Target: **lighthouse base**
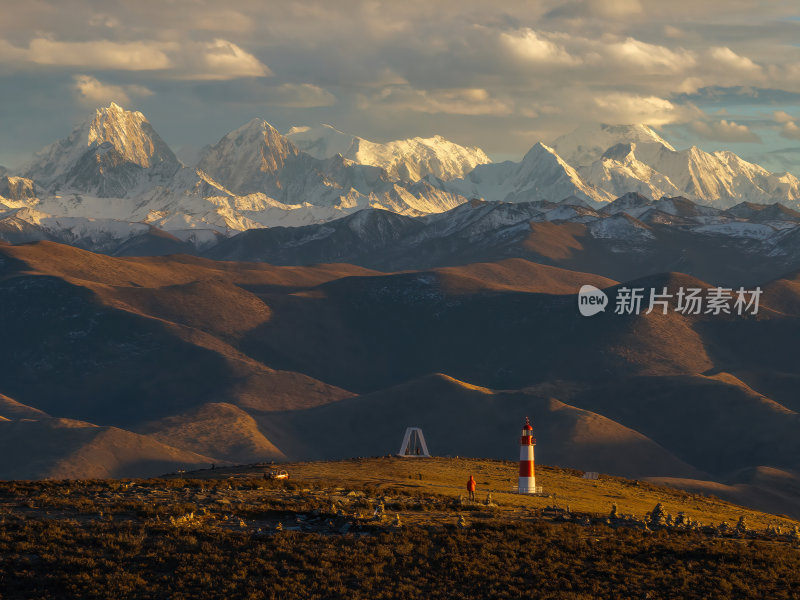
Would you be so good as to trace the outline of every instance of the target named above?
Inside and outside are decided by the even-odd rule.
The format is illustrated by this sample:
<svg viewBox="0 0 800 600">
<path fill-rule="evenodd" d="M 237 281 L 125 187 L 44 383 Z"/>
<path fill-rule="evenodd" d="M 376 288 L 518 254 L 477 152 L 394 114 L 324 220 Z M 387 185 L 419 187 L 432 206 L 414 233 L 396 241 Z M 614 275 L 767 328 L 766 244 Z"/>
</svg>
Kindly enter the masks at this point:
<svg viewBox="0 0 800 600">
<path fill-rule="evenodd" d="M 537 489 L 535 483 L 535 477 L 520 477 L 518 484 L 518 494 L 533 494 L 537 493 Z"/>
</svg>

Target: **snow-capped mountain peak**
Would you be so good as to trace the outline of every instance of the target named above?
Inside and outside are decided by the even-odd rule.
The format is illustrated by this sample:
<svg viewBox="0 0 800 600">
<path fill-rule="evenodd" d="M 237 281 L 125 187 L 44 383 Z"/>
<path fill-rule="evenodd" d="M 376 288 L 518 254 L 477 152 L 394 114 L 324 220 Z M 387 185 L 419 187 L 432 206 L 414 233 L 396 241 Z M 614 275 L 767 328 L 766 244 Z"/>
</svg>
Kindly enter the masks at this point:
<svg viewBox="0 0 800 600">
<path fill-rule="evenodd" d="M 353 144 L 356 139 L 361 139 L 343 132 L 328 124 L 323 124 L 317 127 L 301 126 L 293 127 L 284 135 L 301 150 L 317 158 L 322 159 L 333 157 L 337 154 L 347 157 Z"/>
<path fill-rule="evenodd" d="M 601 190 L 594 189 L 584 181 L 580 174 L 570 165 L 551 147 L 539 142 L 532 147 L 523 158 L 515 174 L 517 193 L 505 200 L 535 200 L 544 199 L 553 200 L 573 196 L 598 202 L 610 200 Z"/>
<path fill-rule="evenodd" d="M 427 138 L 417 137 L 378 143 L 340 131 L 330 125 L 325 124 L 318 127 L 293 127 L 285 135 L 302 150 L 321 160 L 339 154 L 345 158 L 360 164 L 381 167 L 393 178 L 417 181 L 429 175 L 445 180 L 462 177 L 478 165 L 492 162 L 480 148 L 462 146 L 437 135 Z"/>
<path fill-rule="evenodd" d="M 120 154 L 122 159 L 142 167 L 148 168 L 165 161 L 174 161 L 175 157 L 172 152 L 155 132 L 143 114 L 137 111 L 127 111 L 112 101 L 109 107 L 97 109 L 95 116 L 89 125 L 87 139 L 89 147 L 109 142 Z"/>
<path fill-rule="evenodd" d="M 537 143 L 530 149 L 519 163 L 507 161 L 502 163 L 479 165 L 464 178 L 446 182 L 446 188 L 455 191 L 468 198 L 480 198 L 493 201 L 522 202 L 541 200 L 557 200 L 570 196 L 574 196 L 593 202 L 604 202 L 612 199 L 610 195 L 601 189 L 597 189 L 588 184 L 577 171 L 557 154 L 554 149 L 542 143 Z"/>
<path fill-rule="evenodd" d="M 580 126 L 573 131 L 558 138 L 552 143 L 553 149 L 567 162 L 575 167 L 586 166 L 601 158 L 608 149 L 618 144 L 627 144 L 634 143 L 640 146 L 647 144 L 655 144 L 672 151 L 676 150 L 670 144 L 651 128 L 645 124 L 622 125 L 596 124 L 587 124 Z"/>
<path fill-rule="evenodd" d="M 492 163 L 480 149 L 463 147 L 437 135 L 376 143 L 341 131 L 330 125 L 292 128 L 285 136 L 263 119 L 252 119 L 204 150 L 196 168 L 183 167 L 142 114 L 113 104 L 99 109 L 67 137 L 38 153 L 24 171 L 0 178 L 0 212 L 31 208 L 53 219 L 43 235 L 57 239 L 55 228 L 117 231 L 116 222 L 127 223 L 120 231 L 132 230 L 129 223 L 139 223 L 168 231 L 181 238 L 210 242 L 235 230 L 323 223 L 369 207 L 409 216 L 431 215 L 452 209 L 472 199 L 505 202 L 503 211 L 532 211 L 546 220 L 585 222 L 625 214 L 649 224 L 660 223 L 727 227 L 734 214 L 720 216 L 720 210 L 742 202 L 799 204 L 800 181 L 790 174 L 774 175 L 726 150 L 710 153 L 696 147 L 677 151 L 646 125 L 585 127 L 586 143 L 563 135 L 556 148 L 537 142 L 519 162 Z M 781 230 L 794 221 L 775 209 L 758 216 L 767 226 Z M 20 240 L 20 231 L 45 226 L 14 212 L 8 225 Z M 570 151 L 598 156 L 586 166 L 568 158 Z M 621 196 L 618 200 L 599 213 L 593 209 Z M 610 222 L 627 229 L 629 222 L 621 218 Z M 694 201 L 717 208 L 694 208 Z"/>
<path fill-rule="evenodd" d="M 37 184 L 92 191 L 104 196 L 125 195 L 125 191 L 134 185 L 138 175 L 137 170 L 154 169 L 162 176 L 169 177 L 179 168 L 179 162 L 171 150 L 155 131 L 142 113 L 125 110 L 113 102 L 108 107 L 98 108 L 93 117 L 76 127 L 68 137 L 52 144 L 36 154 L 22 170 L 25 177 L 35 180 Z"/>
<path fill-rule="evenodd" d="M 259 182 L 263 177 L 281 169 L 289 158 L 298 156 L 299 152 L 296 146 L 265 120 L 255 118 L 222 137 L 216 144 L 206 149 L 198 163 L 197 167 L 236 193 L 246 193 L 258 191 Z"/>
<path fill-rule="evenodd" d="M 561 165 L 569 166 L 558 154 L 552 147 L 548 146 L 541 142 L 536 142 L 531 148 L 523 157 L 521 165 L 531 167 L 543 159 L 552 160 Z"/>
</svg>

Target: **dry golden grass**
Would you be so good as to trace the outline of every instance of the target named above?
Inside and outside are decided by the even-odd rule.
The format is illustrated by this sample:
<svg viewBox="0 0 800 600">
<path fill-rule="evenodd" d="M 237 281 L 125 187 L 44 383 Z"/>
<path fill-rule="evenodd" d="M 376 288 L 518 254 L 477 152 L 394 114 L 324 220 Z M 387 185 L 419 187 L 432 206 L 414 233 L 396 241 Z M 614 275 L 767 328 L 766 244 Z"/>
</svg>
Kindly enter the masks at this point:
<svg viewBox="0 0 800 600">
<path fill-rule="evenodd" d="M 666 512 L 675 516 L 681 511 L 704 525 L 720 525 L 724 520 L 733 526 L 743 514 L 752 528 L 764 528 L 775 524 L 791 529 L 798 521 L 735 505 L 717 498 L 648 483 L 603 475 L 597 480 L 583 479 L 580 471 L 543 466 L 537 466 L 537 485 L 543 486 L 543 496 L 524 496 L 513 492 L 517 482 L 518 464 L 506 461 L 462 458 L 413 458 L 385 457 L 381 458 L 361 458 L 341 461 L 288 463 L 279 465 L 290 473 L 292 482 L 300 486 L 332 483 L 346 487 L 392 488 L 415 494 L 439 494 L 456 498 L 466 495 L 465 482 L 471 473 L 478 483 L 477 498 L 484 501 L 488 492 L 499 506 L 498 513 L 511 515 L 522 509 L 542 509 L 549 506 L 569 507 L 571 511 L 607 516 L 615 503 L 620 513 L 643 517 L 660 501 Z M 255 466 L 199 472 L 191 475 L 204 477 L 246 479 L 258 476 L 273 467 Z"/>
<path fill-rule="evenodd" d="M 199 454 L 237 463 L 255 460 L 277 460 L 286 458 L 283 453 L 261 433 L 253 417 L 235 405 L 222 403 L 208 403 L 186 414 L 174 416 L 137 426 L 137 433 L 147 434 L 162 443 L 190 450 Z"/>
<path fill-rule="evenodd" d="M 261 473 L 268 465 L 176 475 L 171 479 L 120 481 L 0 482 L 0 594 L 5 598 L 245 598 L 366 600 L 535 597 L 544 599 L 695 598 L 797 598 L 800 593 L 800 539 L 785 531 L 791 522 L 698 497 L 616 479 L 582 480 L 573 472 L 542 467 L 538 475 L 547 491 L 558 490 L 557 498 L 521 497 L 504 491 L 515 474 L 515 464 L 487 460 L 374 458 L 335 462 L 290 464 L 291 480 L 263 480 Z M 648 510 L 660 501 L 667 510 L 694 507 L 692 518 L 732 518 L 744 514 L 751 529 L 748 534 L 656 526 L 653 531 L 596 518 L 581 511 L 605 506 L 613 493 L 622 513 L 629 505 Z M 502 487 L 492 494 L 499 507 L 457 500 L 468 473 L 476 474 L 480 493 L 494 485 Z M 547 504 L 571 502 L 571 516 L 539 509 Z M 779 535 L 753 531 L 778 522 L 785 532 Z M 373 517 L 373 509 L 384 507 L 384 517 Z"/>
<path fill-rule="evenodd" d="M 52 275 L 76 282 L 96 282 L 115 286 L 158 287 L 169 285 L 178 285 L 200 280 L 214 279 L 245 285 L 269 285 L 281 287 L 310 287 L 344 276 L 378 274 L 373 271 L 358 266 L 337 264 L 306 267 L 275 267 L 264 263 L 228 262 L 215 261 L 184 255 L 176 255 L 164 257 L 135 257 L 115 258 L 51 242 L 40 242 L 33 244 L 0 247 L 1 253 L 26 265 L 30 273 Z"/>
<path fill-rule="evenodd" d="M 450 293 L 474 293 L 480 291 L 515 291 L 531 293 L 558 294 L 575 294 L 583 284 L 591 284 L 600 288 L 609 287 L 618 283 L 613 280 L 593 274 L 569 271 L 516 258 L 492 263 L 479 263 L 462 266 L 437 269 L 443 291 Z"/>
</svg>

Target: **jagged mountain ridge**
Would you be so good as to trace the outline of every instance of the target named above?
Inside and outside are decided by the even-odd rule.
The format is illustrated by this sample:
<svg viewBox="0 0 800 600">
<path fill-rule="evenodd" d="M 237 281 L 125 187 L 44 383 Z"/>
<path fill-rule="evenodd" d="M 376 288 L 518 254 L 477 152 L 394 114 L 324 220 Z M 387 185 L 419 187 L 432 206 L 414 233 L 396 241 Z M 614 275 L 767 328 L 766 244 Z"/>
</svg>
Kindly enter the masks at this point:
<svg viewBox="0 0 800 600">
<path fill-rule="evenodd" d="M 675 268 L 713 282 L 747 284 L 800 268 L 800 213 L 780 204 L 766 205 L 743 203 L 727 210 L 704 206 L 681 197 L 653 199 L 631 192 L 596 210 L 574 195 L 561 201 L 501 202 L 470 201 L 445 212 L 415 218 L 381 209 L 364 209 L 334 220 L 302 226 L 253 228 L 229 237 L 212 230 L 192 228 L 165 230 L 146 223 L 79 217 L 54 217 L 31 208 L 14 208 L 0 213 L 0 239 L 12 243 L 51 240 L 114 256 L 159 255 L 178 253 L 200 254 L 219 260 L 256 261 L 287 265 L 345 262 L 383 270 L 394 270 L 448 266 L 518 257 L 544 264 L 596 272 L 615 279 L 627 279 Z"/>
<path fill-rule="evenodd" d="M 562 159 L 553 149 L 541 143 L 537 143 L 528 152 L 519 163 L 508 161 L 502 163 L 479 165 L 465 177 L 446 182 L 444 186 L 468 197 L 513 202 L 536 200 L 558 200 L 570 196 L 574 196 L 600 204 L 614 199 L 608 192 L 590 186 L 579 173 Z"/>
<path fill-rule="evenodd" d="M 726 211 L 704 206 L 680 197 L 652 200 L 632 192 L 604 205 L 598 212 L 574 197 L 558 203 L 543 201 L 509 203 L 473 201 L 443 213 L 414 218 L 379 210 L 367 210 L 324 224 L 290 228 L 282 227 L 246 231 L 222 241 L 205 252 L 205 256 L 219 260 L 260 261 L 283 265 L 303 265 L 331 262 L 345 262 L 382 270 L 430 268 L 520 257 L 534 262 L 601 274 L 619 281 L 675 269 L 718 283 L 750 284 L 800 268 L 800 214 L 777 203 L 754 211 L 745 203 Z"/>
<path fill-rule="evenodd" d="M 38 193 L 22 202 L 10 192 L 0 197 L 0 205 L 10 209 L 28 207 L 52 216 L 110 219 L 126 222 L 141 222 L 173 232 L 199 228 L 223 233 L 279 224 L 293 225 L 326 221 L 365 207 L 378 207 L 405 214 L 424 214 L 453 208 L 465 199 L 426 181 L 398 181 L 380 167 L 358 164 L 338 156 L 321 160 L 302 152 L 266 122 L 257 118 L 223 137 L 218 143 L 205 149 L 197 168 L 183 167 L 140 112 L 127 111 L 112 103 L 110 107 L 97 110 L 94 117 L 76 128 L 69 137 L 42 150 L 23 168 L 26 184 Z"/>
<path fill-rule="evenodd" d="M 771 204 L 777 201 L 794 208 L 800 195 L 800 182 L 790 174 L 775 175 L 728 152 L 707 153 L 695 148 L 678 151 L 645 125 L 585 127 L 556 141 L 552 147 L 537 142 L 520 162 L 478 164 L 462 177 L 446 179 L 484 159 L 482 150 L 457 146 L 440 137 L 407 139 L 380 145 L 329 128 L 296 128 L 289 133 L 321 157 L 336 151 L 332 157 L 318 158 L 302 150 L 262 119 L 252 120 L 205 149 L 196 168 L 183 166 L 141 113 L 128 111 L 112 103 L 74 130 L 69 137 L 46 148 L 23 168 L 24 177 L 5 175 L 0 182 L 0 210 L 34 209 L 56 224 L 67 218 L 95 219 L 93 227 L 107 226 L 106 237 L 131 237 L 129 223 L 142 223 L 204 248 L 235 232 L 274 226 L 300 226 L 327 222 L 366 208 L 383 209 L 409 216 L 443 213 L 473 198 L 508 202 L 555 201 L 575 196 L 597 208 L 630 191 L 654 198 L 682 196 L 726 209 L 742 201 Z M 28 234 L 42 238 L 34 220 L 17 213 L 4 239 L 18 241 Z M 562 207 L 547 220 L 572 220 L 574 208 Z M 575 161 L 594 160 L 591 164 L 574 164 L 560 155 L 558 149 Z M 44 239 L 70 240 L 48 232 Z M 584 211 L 582 219 L 593 217 Z"/>
<path fill-rule="evenodd" d="M 422 214 L 446 210 L 459 204 L 462 200 L 456 195 L 432 186 L 426 182 L 402 182 L 392 179 L 383 168 L 351 162 L 339 155 L 326 159 L 315 158 L 297 149 L 294 144 L 265 121 L 257 119 L 224 136 L 218 143 L 206 150 L 197 167 L 238 195 L 263 194 L 289 207 L 298 204 L 297 199 L 304 199 L 303 205 L 323 208 L 354 209 L 369 207 L 385 208 L 403 214 Z M 253 214 L 251 218 L 258 222 L 258 216 Z"/>
<path fill-rule="evenodd" d="M 616 196 L 633 191 L 654 197 L 683 195 L 688 198 L 726 208 L 743 201 L 759 198 L 755 202 L 764 203 L 764 197 L 794 205 L 800 197 L 800 189 L 797 178 L 787 173 L 771 173 L 762 167 L 747 161 L 729 151 L 706 152 L 695 146 L 682 150 L 677 150 L 647 125 L 600 125 L 583 125 L 554 141 L 552 147 L 564 160 L 573 166 L 590 185 L 607 191 Z"/>
<path fill-rule="evenodd" d="M 599 160 L 578 170 L 588 183 L 619 194 L 634 191 L 655 197 L 680 195 L 706 202 L 720 208 L 727 208 L 743 201 L 763 202 L 763 198 L 773 198 L 796 206 L 800 195 L 800 182 L 791 174 L 776 175 L 727 151 L 708 153 L 694 146 L 686 150 L 676 151 L 660 145 L 627 143 L 616 145 L 608 149 Z"/>
<path fill-rule="evenodd" d="M 68 137 L 47 147 L 35 155 L 31 161 L 21 169 L 23 175 L 52 190 L 71 188 L 102 197 L 124 197 L 141 186 L 143 177 L 155 184 L 166 182 L 180 167 L 180 163 L 167 145 L 155 131 L 142 113 L 124 110 L 112 101 L 109 107 L 97 109 L 93 118 L 77 126 Z"/>
<path fill-rule="evenodd" d="M 655 198 L 666 196 L 681 196 L 720 208 L 727 208 L 744 201 L 770 204 L 775 200 L 796 208 L 800 199 L 800 180 L 788 173 L 774 174 L 755 164 L 746 161 L 729 151 L 706 152 L 695 146 L 678 152 L 654 131 L 645 125 L 625 126 L 580 126 L 576 131 L 556 140 L 551 147 L 538 142 L 519 163 L 513 162 L 480 165 L 464 177 L 446 182 L 445 187 L 466 195 L 490 200 L 515 201 L 537 199 L 557 200 L 571 194 L 599 205 L 632 191 Z"/>
<path fill-rule="evenodd" d="M 438 135 L 430 138 L 415 137 L 381 144 L 342 132 L 327 124 L 316 127 L 293 127 L 285 134 L 298 148 L 317 158 L 330 158 L 338 154 L 347 159 L 361 164 L 383 167 L 391 177 L 416 181 L 428 175 L 447 180 L 464 176 L 478 165 L 490 163 L 490 159 L 480 148 L 460 146 Z"/>
<path fill-rule="evenodd" d="M 586 124 L 578 127 L 574 130 L 559 137 L 550 144 L 555 151 L 567 162 L 577 167 L 589 165 L 601 158 L 604 153 L 611 147 L 621 143 L 652 144 L 665 147 L 670 150 L 675 151 L 674 147 L 651 128 L 643 124 L 632 125 Z"/>
</svg>

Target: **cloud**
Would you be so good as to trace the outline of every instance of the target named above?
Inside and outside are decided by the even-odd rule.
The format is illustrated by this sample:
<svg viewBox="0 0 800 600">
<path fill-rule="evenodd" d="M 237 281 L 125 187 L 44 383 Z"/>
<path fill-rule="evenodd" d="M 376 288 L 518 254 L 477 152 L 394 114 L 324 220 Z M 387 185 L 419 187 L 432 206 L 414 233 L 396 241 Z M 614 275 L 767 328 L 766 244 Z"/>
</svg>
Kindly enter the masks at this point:
<svg viewBox="0 0 800 600">
<path fill-rule="evenodd" d="M 761 138 L 756 134 L 750 130 L 747 126 L 723 119 L 717 122 L 708 123 L 701 121 L 696 121 L 690 124 L 690 130 L 702 138 L 711 141 L 732 142 L 762 142 Z"/>
<path fill-rule="evenodd" d="M 273 105 L 299 108 L 322 107 L 331 106 L 336 103 L 336 98 L 333 94 L 321 87 L 309 83 L 299 84 L 286 83 L 266 92 L 264 97 L 268 103 Z"/>
<path fill-rule="evenodd" d="M 78 67 L 85 70 L 148 71 L 162 71 L 172 77 L 201 80 L 224 80 L 245 77 L 261 77 L 273 75 L 271 70 L 253 55 L 234 43 L 223 39 L 215 39 L 210 42 L 189 42 L 185 43 L 156 41 L 118 42 L 103 40 L 84 42 L 65 42 L 42 38 L 37 38 L 30 41 L 28 48 L 22 48 L 12 45 L 6 40 L 0 40 L 0 62 L 16 62 L 65 67 Z"/>
<path fill-rule="evenodd" d="M 784 138 L 796 140 L 800 139 L 800 126 L 798 126 L 795 120 L 791 115 L 784 111 L 776 111 L 772 113 L 774 121 L 781 124 L 780 132 L 780 136 Z"/>
<path fill-rule="evenodd" d="M 639 15 L 643 12 L 643 8 L 639 0 L 580 0 L 567 3 L 547 13 L 546 17 L 552 19 L 560 19 L 579 20 L 589 18 L 598 18 L 608 20 L 628 19 Z"/>
<path fill-rule="evenodd" d="M 507 32 L 500 33 L 499 39 L 502 45 L 514 56 L 525 61 L 536 63 L 547 63 L 559 65 L 565 65 L 579 63 L 579 59 L 573 57 L 562 47 L 544 37 L 541 33 L 528 28 L 509 33 Z"/>
<path fill-rule="evenodd" d="M 144 86 L 136 85 L 115 85 L 102 83 L 94 77 L 87 75 L 75 75 L 73 88 L 82 104 L 89 107 L 94 107 L 112 102 L 119 104 L 130 105 L 132 96 L 150 96 L 154 93 Z"/>
<path fill-rule="evenodd" d="M 211 31 L 235 33 L 249 32 L 253 30 L 255 25 L 253 19 L 247 15 L 228 8 L 221 10 L 211 10 L 207 11 L 193 12 L 190 17 L 190 23 L 192 28 L 204 31 Z"/>
<path fill-rule="evenodd" d="M 665 25 L 663 29 L 664 34 L 667 38 L 676 39 L 682 38 L 686 36 L 686 33 L 681 29 L 677 27 L 670 25 Z"/>
<path fill-rule="evenodd" d="M 647 96 L 618 92 L 603 94 L 592 99 L 589 109 L 596 120 L 616 124 L 644 123 L 654 126 L 658 126 L 683 120 L 693 109 L 677 105 L 669 100 L 656 96 Z"/>
<path fill-rule="evenodd" d="M 780 133 L 781 137 L 785 138 L 790 139 L 800 140 L 800 128 L 794 121 L 790 121 L 785 123 L 781 129 Z"/>
<path fill-rule="evenodd" d="M 796 45 L 797 22 L 788 19 L 797 8 L 788 0 L 757 4 L 743 0 L 672 0 L 555 0 L 491 3 L 480 0 L 393 3 L 367 0 L 268 2 L 236 0 L 229 9 L 212 0 L 171 0 L 167 2 L 73 2 L 40 0 L 18 3 L 10 17 L 0 20 L 0 74 L 5 90 L 19 90 L 12 105 L 6 99 L 0 125 L 48 112 L 50 128 L 74 118 L 73 96 L 88 105 L 89 98 L 125 95 L 137 101 L 131 82 L 159 92 L 158 100 L 147 104 L 155 119 L 159 109 L 171 116 L 176 143 L 202 143 L 197 120 L 222 111 L 246 119 L 264 105 L 271 106 L 269 117 L 293 126 L 294 110 L 320 106 L 315 117 L 367 137 L 422 135 L 429 129 L 505 154 L 524 151 L 525 137 L 512 133 L 524 129 L 552 139 L 583 122 L 678 124 L 687 144 L 706 138 L 689 127 L 694 121 L 704 136 L 752 139 L 763 131 L 740 116 L 784 110 L 798 118 L 758 126 L 772 128 L 765 144 L 796 133 L 789 123 L 800 125 L 800 47 Z M 66 84 L 72 88 L 63 102 L 54 92 Z M 757 91 L 757 96 L 737 96 L 730 90 Z M 729 124 L 746 124 L 754 130 L 738 130 Z M 724 106 L 734 115 L 713 114 Z M 92 80 L 72 80 L 76 72 Z M 178 109 L 192 101 L 193 111 Z"/>
<path fill-rule="evenodd" d="M 405 86 L 386 88 L 379 93 L 363 103 L 364 106 L 379 106 L 392 109 L 426 113 L 439 113 L 457 115 L 506 115 L 511 114 L 512 110 L 510 103 L 494 98 L 487 89 L 477 88 L 431 90 L 420 90 Z"/>
<path fill-rule="evenodd" d="M 185 77 L 192 79 L 220 80 L 244 77 L 260 77 L 272 75 L 272 71 L 254 56 L 233 43 L 223 39 L 216 39 L 199 47 L 199 57 L 196 63 L 189 62 L 194 67 L 194 71 Z"/>
<path fill-rule="evenodd" d="M 121 25 L 120 21 L 116 18 L 110 15 L 102 14 L 96 13 L 98 14 L 92 14 L 88 22 L 90 26 L 95 27 L 101 27 L 113 29 L 118 27 Z"/>
<path fill-rule="evenodd" d="M 16 47 L 6 40 L 0 38 L 0 62 L 8 63 L 25 62 L 27 59 L 27 49 Z"/>
<path fill-rule="evenodd" d="M 588 13 L 593 16 L 609 19 L 617 19 L 626 18 L 643 13 L 643 8 L 639 0 L 616 0 L 612 1 L 604 0 L 586 0 L 585 5 Z"/>
<path fill-rule="evenodd" d="M 27 61 L 40 65 L 69 66 L 78 66 L 84 68 L 126 70 L 136 71 L 141 70 L 156 70 L 169 68 L 174 64 L 157 42 L 115 42 L 106 40 L 83 42 L 61 42 L 43 38 L 32 39 L 23 55 Z"/>
<path fill-rule="evenodd" d="M 703 79 L 699 77 L 688 77 L 680 83 L 676 89 L 679 92 L 685 94 L 695 94 L 706 85 Z"/>
<path fill-rule="evenodd" d="M 727 70 L 732 70 L 738 74 L 753 75 L 760 76 L 763 69 L 749 58 L 736 53 L 728 47 L 716 47 L 709 50 L 709 54 L 712 60 L 719 66 Z"/>
<path fill-rule="evenodd" d="M 536 31 L 526 27 L 512 31 L 498 33 L 500 43 L 514 58 L 532 64 L 563 66 L 587 65 L 584 76 L 591 81 L 601 77 L 632 73 L 651 74 L 687 73 L 697 65 L 696 53 L 680 48 L 672 49 L 665 46 L 644 42 L 633 37 L 618 38 L 608 35 L 606 39 L 596 39 L 562 33 Z"/>
<path fill-rule="evenodd" d="M 650 72 L 683 72 L 695 66 L 697 61 L 692 53 L 681 49 L 672 50 L 666 47 L 643 42 L 629 36 L 624 41 L 607 44 L 604 52 L 607 59 L 611 59 L 615 64 L 626 64 Z"/>
</svg>

